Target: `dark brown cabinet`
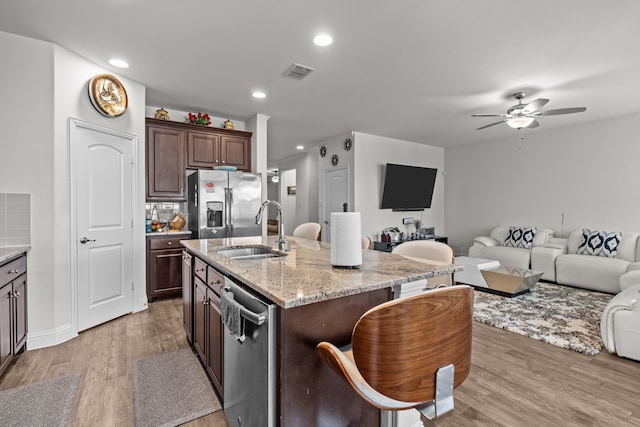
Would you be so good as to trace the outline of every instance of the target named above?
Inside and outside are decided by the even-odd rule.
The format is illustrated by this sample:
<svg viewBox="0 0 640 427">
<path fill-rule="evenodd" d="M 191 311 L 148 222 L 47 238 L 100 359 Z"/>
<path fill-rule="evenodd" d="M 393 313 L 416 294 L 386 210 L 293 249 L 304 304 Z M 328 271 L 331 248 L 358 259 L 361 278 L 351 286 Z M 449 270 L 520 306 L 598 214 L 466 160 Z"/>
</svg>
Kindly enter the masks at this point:
<svg viewBox="0 0 640 427">
<path fill-rule="evenodd" d="M 26 342 L 27 332 L 27 294 L 26 254 L 21 254 L 15 259 L 3 263 L 0 267 L 0 376 L 4 373 L 16 355 L 22 351 Z"/>
<path fill-rule="evenodd" d="M 192 168 L 212 168 L 212 167 L 220 164 L 220 136 L 216 134 L 188 131 L 187 134 L 187 167 Z"/>
<path fill-rule="evenodd" d="M 234 166 L 243 171 L 251 171 L 251 147 L 250 136 L 222 135 L 221 138 L 220 148 L 221 166 Z"/>
<path fill-rule="evenodd" d="M 241 171 L 251 171 L 251 132 L 240 131 L 183 123 L 146 118 L 147 181 L 147 201 L 186 201 L 185 185 L 186 169 L 209 169 L 215 166 L 235 166 Z"/>
<path fill-rule="evenodd" d="M 147 236 L 147 295 L 150 302 L 160 298 L 181 296 L 182 292 L 182 249 L 180 244 L 180 240 L 185 239 L 185 236 L 179 237 L 162 235 L 164 236 Z"/>
<path fill-rule="evenodd" d="M 185 185 L 186 176 L 185 171 L 186 167 L 185 156 L 185 138 L 184 131 L 165 126 L 152 126 L 148 125 L 146 134 L 147 172 L 147 200 L 165 200 L 182 201 L 186 200 Z"/>
<path fill-rule="evenodd" d="M 220 295 L 224 282 L 224 277 L 214 269 L 208 266 L 196 256 L 193 260 L 194 267 L 193 282 L 193 346 L 204 365 L 218 393 L 223 397 L 224 339 L 224 326 L 222 322 L 220 303 Z"/>
<path fill-rule="evenodd" d="M 182 253 L 182 289 L 183 311 L 183 323 L 187 336 L 187 340 L 192 344 L 192 326 L 193 322 L 191 310 L 192 300 L 193 302 L 192 263 L 192 256 L 184 250 Z"/>
</svg>

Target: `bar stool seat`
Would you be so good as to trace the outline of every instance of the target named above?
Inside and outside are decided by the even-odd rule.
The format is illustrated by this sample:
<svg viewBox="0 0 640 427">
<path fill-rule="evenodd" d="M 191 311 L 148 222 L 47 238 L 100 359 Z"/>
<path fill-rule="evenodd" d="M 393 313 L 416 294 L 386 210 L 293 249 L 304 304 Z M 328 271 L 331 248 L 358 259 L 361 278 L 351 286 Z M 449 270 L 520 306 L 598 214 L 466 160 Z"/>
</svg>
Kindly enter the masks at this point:
<svg viewBox="0 0 640 427">
<path fill-rule="evenodd" d="M 471 356 L 473 289 L 466 284 L 429 290 L 414 296 L 390 301 L 377 306 L 363 314 L 353 329 L 351 347 L 340 349 L 328 342 L 318 343 L 316 350 L 318 354 L 334 372 L 343 377 L 357 394 L 370 404 L 382 410 L 402 410 L 414 408 L 420 411 L 423 422 L 429 422 L 442 415 L 453 410 L 453 390 L 467 378 L 471 367 Z"/>
</svg>

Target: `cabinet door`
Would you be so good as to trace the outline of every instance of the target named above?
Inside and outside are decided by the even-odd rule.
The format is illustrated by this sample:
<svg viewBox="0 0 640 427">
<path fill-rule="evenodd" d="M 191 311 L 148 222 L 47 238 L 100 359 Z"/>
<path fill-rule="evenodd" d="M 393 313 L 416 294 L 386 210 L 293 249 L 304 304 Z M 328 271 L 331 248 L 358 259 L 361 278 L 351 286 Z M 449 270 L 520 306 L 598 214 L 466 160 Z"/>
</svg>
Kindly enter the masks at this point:
<svg viewBox="0 0 640 427">
<path fill-rule="evenodd" d="M 207 287 L 199 278 L 195 277 L 193 287 L 194 291 L 193 298 L 193 345 L 201 360 L 206 363 L 205 351 L 206 347 L 206 340 L 207 336 L 206 331 L 207 321 L 206 317 L 207 307 Z"/>
<path fill-rule="evenodd" d="M 182 287 L 183 309 L 183 325 L 187 334 L 187 338 L 190 343 L 192 342 L 192 314 L 191 310 L 192 304 L 192 256 L 186 252 L 182 252 Z"/>
<path fill-rule="evenodd" d="M 14 321 L 13 350 L 14 354 L 17 354 L 26 342 L 27 334 L 27 275 L 25 274 L 13 282 L 14 300 Z"/>
<path fill-rule="evenodd" d="M 187 167 L 198 168 L 211 168 L 214 166 L 219 165 L 220 153 L 220 139 L 219 135 L 212 134 L 201 132 L 187 132 Z"/>
<path fill-rule="evenodd" d="M 210 289 L 208 291 L 209 315 L 208 322 L 209 334 L 208 349 L 207 369 L 218 392 L 223 398 L 223 363 L 224 349 L 223 338 L 224 326 L 222 322 L 220 303 L 220 297 Z"/>
<path fill-rule="evenodd" d="M 250 163 L 251 159 L 251 143 L 250 138 L 228 135 L 221 135 L 221 153 L 222 165 L 229 166 L 236 166 L 239 170 L 246 171 L 250 171 L 251 167 Z"/>
<path fill-rule="evenodd" d="M 169 250 L 154 250 L 148 251 L 148 257 L 147 261 L 148 265 L 147 290 L 149 299 L 152 301 L 158 298 L 165 297 L 180 296 L 182 288 L 182 252 L 179 248 Z"/>
<path fill-rule="evenodd" d="M 8 284 L 1 288 L 0 289 L 0 376 L 8 366 L 12 359 L 12 312 L 11 308 L 12 302 L 12 284 Z"/>
<path fill-rule="evenodd" d="M 184 130 L 166 128 L 159 126 L 147 126 L 147 200 L 167 200 L 186 201 L 185 184 L 186 175 L 185 148 Z"/>
</svg>

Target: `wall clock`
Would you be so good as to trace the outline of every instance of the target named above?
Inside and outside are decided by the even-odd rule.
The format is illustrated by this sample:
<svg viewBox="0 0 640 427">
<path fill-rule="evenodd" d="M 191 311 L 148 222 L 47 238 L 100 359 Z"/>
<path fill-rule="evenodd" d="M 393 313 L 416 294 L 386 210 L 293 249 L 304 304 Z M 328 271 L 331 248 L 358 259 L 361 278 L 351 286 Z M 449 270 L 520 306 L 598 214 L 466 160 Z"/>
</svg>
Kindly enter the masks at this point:
<svg viewBox="0 0 640 427">
<path fill-rule="evenodd" d="M 331 158 L 331 162 L 332 166 L 337 166 L 339 160 L 338 155 L 334 154 Z"/>
<path fill-rule="evenodd" d="M 128 99 L 126 91 L 123 85 L 115 76 L 108 74 L 100 74 L 91 79 L 88 86 L 90 100 L 98 112 L 108 117 L 116 117 L 120 116 L 126 112 L 128 105 Z"/>
<path fill-rule="evenodd" d="M 327 150 L 325 146 L 321 146 L 320 149 L 320 155 L 321 157 L 325 157 L 327 153 Z"/>
<path fill-rule="evenodd" d="M 344 142 L 344 147 L 346 151 L 350 151 L 352 147 L 352 140 L 350 138 L 346 138 Z"/>
</svg>

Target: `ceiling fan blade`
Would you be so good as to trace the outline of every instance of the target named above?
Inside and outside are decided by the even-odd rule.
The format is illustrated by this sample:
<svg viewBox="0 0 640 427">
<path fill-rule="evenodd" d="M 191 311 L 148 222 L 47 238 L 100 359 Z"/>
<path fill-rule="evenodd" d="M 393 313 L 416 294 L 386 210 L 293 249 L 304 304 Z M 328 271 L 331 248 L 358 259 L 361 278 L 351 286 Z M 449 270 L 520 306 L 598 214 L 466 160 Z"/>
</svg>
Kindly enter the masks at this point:
<svg viewBox="0 0 640 427">
<path fill-rule="evenodd" d="M 586 111 L 586 107 L 577 107 L 573 108 L 568 108 L 549 110 L 541 112 L 540 111 L 540 115 L 546 115 L 544 116 L 553 115 L 557 115 L 566 114 L 577 113 Z"/>
<path fill-rule="evenodd" d="M 535 120 L 528 126 L 526 127 L 529 128 L 536 128 L 540 126 L 539 122 L 536 120 Z"/>
<path fill-rule="evenodd" d="M 475 130 L 480 130 L 496 125 L 500 124 L 505 122 L 507 120 L 503 120 L 501 121 L 495 122 L 478 128 Z"/>
<path fill-rule="evenodd" d="M 545 105 L 549 102 L 549 99 L 539 98 L 525 105 L 522 111 L 525 114 L 529 114 L 535 111 L 536 111 Z"/>
<path fill-rule="evenodd" d="M 472 114 L 472 117 L 505 117 L 508 115 L 504 114 Z"/>
</svg>

